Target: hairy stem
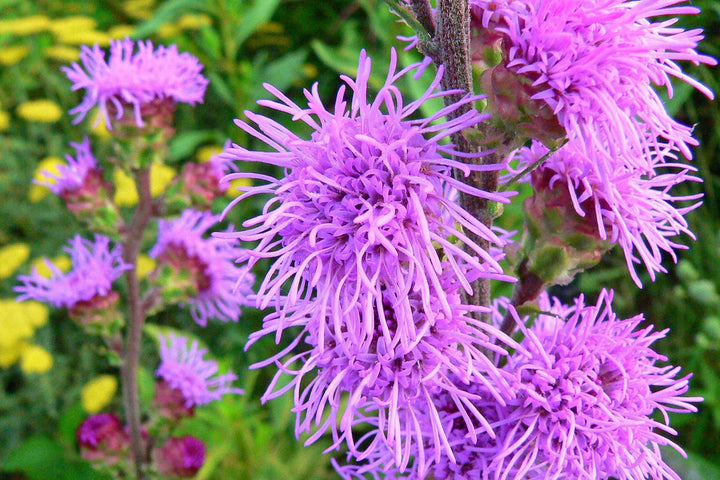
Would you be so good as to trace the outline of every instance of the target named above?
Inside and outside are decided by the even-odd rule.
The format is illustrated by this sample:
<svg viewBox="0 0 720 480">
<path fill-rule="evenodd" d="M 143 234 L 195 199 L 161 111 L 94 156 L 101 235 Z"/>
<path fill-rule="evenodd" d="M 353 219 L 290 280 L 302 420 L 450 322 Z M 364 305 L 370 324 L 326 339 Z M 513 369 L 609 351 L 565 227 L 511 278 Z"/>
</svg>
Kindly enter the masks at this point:
<svg viewBox="0 0 720 480">
<path fill-rule="evenodd" d="M 545 282 L 535 274 L 529 271 L 527 267 L 528 260 L 526 257 L 519 265 L 517 269 L 518 281 L 514 287 L 510 303 L 514 307 L 519 307 L 538 298 L 545 286 Z M 513 331 L 515 322 L 509 310 L 505 313 L 501 327 L 502 332 L 509 335 Z"/>
<path fill-rule="evenodd" d="M 133 268 L 125 272 L 128 293 L 129 321 L 125 341 L 121 374 L 123 398 L 126 419 L 130 430 L 132 452 L 135 466 L 137 480 L 145 479 L 145 466 L 147 454 L 143 445 L 140 428 L 140 412 L 138 394 L 137 373 L 143 324 L 145 319 L 145 310 L 140 292 L 136 269 Z M 123 248 L 123 258 L 126 263 L 136 265 L 137 259 L 141 246 L 143 234 L 153 212 L 152 201 L 150 190 L 150 176 L 149 167 L 135 172 L 135 181 L 139 197 L 138 205 L 133 218 L 125 233 Z"/>
<path fill-rule="evenodd" d="M 470 56 L 470 13 L 468 0 L 438 0 L 437 21 L 437 40 L 440 51 L 440 61 L 444 66 L 443 89 L 459 89 L 471 94 L 473 90 Z M 488 201 L 469 195 L 460 194 L 460 203 L 469 213 L 479 219 L 488 227 L 492 227 L 492 217 L 488 211 Z M 497 192 L 498 180 L 498 172 L 473 172 L 469 178 L 462 177 L 462 173 L 455 171 L 458 179 L 489 192 Z M 489 306 L 491 302 L 489 279 L 479 279 L 473 283 L 474 297 L 469 300 L 472 305 Z M 476 149 L 461 131 L 453 135 L 453 141 L 460 152 L 472 152 Z M 487 122 L 480 125 L 482 138 L 496 138 L 497 134 Z M 470 238 L 486 251 L 491 247 L 487 240 L 468 232 Z M 488 154 L 480 160 L 485 164 L 497 163 L 501 160 L 497 154 Z M 444 97 L 447 105 L 461 100 L 464 94 Z M 470 104 L 465 104 L 451 115 L 455 117 L 463 114 L 471 108 Z M 489 322 L 489 314 L 483 314 L 483 319 Z"/>
<path fill-rule="evenodd" d="M 411 9 L 417 20 L 425 29 L 431 37 L 434 37 L 436 33 L 436 25 L 431 6 L 429 0 L 412 0 L 410 3 Z"/>
</svg>

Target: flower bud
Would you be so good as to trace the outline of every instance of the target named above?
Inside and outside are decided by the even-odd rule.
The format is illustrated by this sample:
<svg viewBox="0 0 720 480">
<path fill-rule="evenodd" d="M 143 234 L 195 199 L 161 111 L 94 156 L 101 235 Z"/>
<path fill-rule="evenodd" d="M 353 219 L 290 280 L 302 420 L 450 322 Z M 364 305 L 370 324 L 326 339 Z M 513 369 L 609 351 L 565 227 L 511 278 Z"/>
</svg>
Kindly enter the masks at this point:
<svg viewBox="0 0 720 480">
<path fill-rule="evenodd" d="M 161 380 L 156 384 L 155 395 L 153 401 L 153 405 L 161 415 L 169 419 L 174 420 L 194 415 L 194 404 L 188 407 L 186 398 L 181 390 L 171 387 L 167 381 Z"/>
<path fill-rule="evenodd" d="M 195 476 L 198 471 L 202 466 L 205 460 L 205 448 L 201 440 L 191 436 L 187 436 L 179 438 L 169 438 L 161 448 L 156 451 L 154 456 L 158 471 L 161 475 L 187 478 Z"/>
<path fill-rule="evenodd" d="M 109 413 L 99 413 L 89 417 L 81 424 L 76 433 L 81 455 L 85 460 L 104 463 L 108 465 L 114 465 L 129 455 L 130 438 L 116 415 Z"/>
</svg>

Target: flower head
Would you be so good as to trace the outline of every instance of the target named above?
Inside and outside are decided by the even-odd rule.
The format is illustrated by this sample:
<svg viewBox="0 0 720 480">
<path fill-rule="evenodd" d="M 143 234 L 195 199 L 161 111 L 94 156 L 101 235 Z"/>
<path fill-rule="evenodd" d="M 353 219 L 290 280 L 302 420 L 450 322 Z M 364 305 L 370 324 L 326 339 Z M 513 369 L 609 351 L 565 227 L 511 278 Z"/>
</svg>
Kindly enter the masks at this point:
<svg viewBox="0 0 720 480">
<path fill-rule="evenodd" d="M 698 9 L 688 6 L 677 6 L 682 0 L 602 0 L 582 0 L 569 2 L 564 0 L 471 0 L 476 21 L 500 36 L 503 61 L 497 68 L 507 69 L 524 78 L 533 92 L 532 99 L 544 102 L 554 113 L 570 141 L 575 141 L 595 165 L 599 176 L 604 179 L 619 165 L 648 172 L 656 162 L 678 151 L 690 159 L 689 146 L 698 143 L 692 138 L 691 128 L 675 122 L 667 113 L 662 102 L 653 89 L 653 85 L 664 87 L 672 97 L 672 77 L 688 83 L 712 99 L 712 94 L 706 87 L 683 73 L 676 61 L 715 64 L 715 60 L 694 51 L 702 37 L 700 29 L 686 31 L 672 26 L 676 19 L 651 22 L 656 17 L 696 14 Z"/>
<path fill-rule="evenodd" d="M 65 249 L 72 259 L 73 269 L 65 274 L 49 261 L 45 262 L 53 275 L 47 278 L 39 274 L 34 268 L 31 275 L 17 277 L 22 285 L 15 287 L 15 291 L 20 292 L 18 300 L 32 299 L 51 304 L 57 308 L 72 309 L 112 295 L 112 284 L 124 271 L 133 268 L 122 260 L 121 245 L 110 248 L 110 239 L 97 234 L 93 242 L 76 235 Z"/>
<path fill-rule="evenodd" d="M 373 304 L 382 304 L 382 290 L 397 289 L 398 302 L 405 302 L 404 310 L 409 312 L 408 293 L 419 290 L 427 315 L 437 314 L 429 304 L 437 300 L 446 316 L 452 312 L 440 285 L 443 258 L 467 291 L 472 291 L 465 279 L 467 267 L 481 277 L 507 280 L 496 260 L 469 237 L 469 231 L 493 244 L 501 244 L 500 238 L 451 199 L 455 189 L 472 196 L 507 203 L 507 195 L 486 192 L 453 179 L 453 170 L 465 173 L 498 168 L 454 161 L 448 156 L 478 157 L 483 154 L 463 154 L 444 141 L 453 133 L 476 125 L 487 117 L 473 110 L 441 123 L 440 119 L 479 97 L 465 97 L 428 118 L 412 119 L 426 100 L 459 93 L 455 91 L 437 91 L 443 71 L 438 72 L 427 91 L 418 100 L 405 103 L 395 82 L 414 71 L 419 75 L 426 64 L 416 64 L 396 71 L 397 59 L 393 49 L 387 79 L 373 99 L 368 92 L 371 61 L 362 51 L 356 79 L 341 77 L 344 81 L 331 108 L 322 105 L 317 86 L 306 92 L 307 108 L 298 106 L 272 86 L 265 86 L 279 101 L 260 101 L 261 105 L 292 115 L 314 130 L 309 139 L 301 138 L 271 119 L 247 111 L 248 118 L 257 124 L 257 129 L 239 120 L 237 125 L 269 145 L 274 151 L 251 151 L 235 145 L 223 154 L 242 161 L 255 161 L 284 168 L 285 175 L 280 179 L 253 173 L 231 173 L 227 179 L 252 178 L 267 181 L 264 185 L 242 187 L 247 191 L 228 206 L 256 195 L 272 193 L 261 215 L 244 222 L 245 230 L 228 235 L 259 244 L 249 252 L 251 264 L 262 258 L 275 259 L 256 297 L 261 308 L 273 304 L 289 312 L 301 299 L 315 297 L 318 317 L 326 318 L 325 306 L 330 306 L 330 320 L 341 323 L 346 311 L 359 303 L 364 330 L 373 331 Z M 287 296 L 279 293 L 288 282 Z"/>
<path fill-rule="evenodd" d="M 234 261 L 247 255 L 245 251 L 237 246 L 235 241 L 213 237 L 204 239 L 204 234 L 219 221 L 219 217 L 209 212 L 200 212 L 186 209 L 179 218 L 172 221 L 159 220 L 159 229 L 157 242 L 149 253 L 161 265 L 165 266 L 168 270 L 162 280 L 166 290 L 179 292 L 181 296 L 180 301 L 188 301 L 191 306 L 191 314 L 197 323 L 204 326 L 209 318 L 216 318 L 226 321 L 237 321 L 241 312 L 240 307 L 247 304 L 252 292 L 254 277 L 247 267 L 238 267 Z"/>
<path fill-rule="evenodd" d="M 42 180 L 35 183 L 48 187 L 53 192 L 58 195 L 65 193 L 73 193 L 82 187 L 85 183 L 88 176 L 94 172 L 99 173 L 97 162 L 91 151 L 89 139 L 86 136 L 82 143 L 70 143 L 76 149 L 76 158 L 66 155 L 67 165 L 62 164 L 57 167 L 58 173 L 47 171 L 42 172 Z"/>
<path fill-rule="evenodd" d="M 676 261 L 675 249 L 687 248 L 669 239 L 683 233 L 694 238 L 683 215 L 699 206 L 699 202 L 682 207 L 676 206 L 675 202 L 698 200 L 701 195 L 673 196 L 668 192 L 673 186 L 686 181 L 701 181 L 688 173 L 695 169 L 685 164 L 662 163 L 652 175 L 619 165 L 603 179 L 576 142 L 570 142 L 544 161 L 531 175 L 531 182 L 535 193 L 524 206 L 534 221 L 553 214 L 551 210 L 557 211 L 564 220 L 562 228 L 553 228 L 553 234 L 562 236 L 565 229 L 570 237 L 581 235 L 609 244 L 619 244 L 624 252 L 632 278 L 640 286 L 640 280 L 635 270 L 635 264 L 644 264 L 653 280 L 656 272 L 664 272 L 662 253 L 666 252 Z M 520 149 L 521 165 L 530 165 L 548 153 L 548 149 L 539 142 L 533 142 L 532 147 Z"/>
<path fill-rule="evenodd" d="M 168 439 L 163 446 L 156 451 L 155 458 L 157 465 L 158 472 L 164 476 L 170 476 L 184 478 L 194 477 L 205 462 L 205 448 L 202 441 L 192 436 L 185 436 L 180 438 L 174 437 Z"/>
<path fill-rule="evenodd" d="M 511 356 L 505 368 L 516 376 L 517 400 L 506 408 L 497 421 L 505 426 L 499 429 L 497 446 L 490 470 L 515 479 L 563 478 L 594 479 L 616 478 L 622 480 L 651 478 L 655 480 L 680 479 L 661 459 L 659 446 L 669 445 L 681 452 L 680 448 L 660 433 L 676 434 L 669 424 L 668 412 L 695 412 L 693 404 L 702 398 L 682 396 L 688 389 L 688 376 L 677 378 L 680 367 L 656 365 L 668 359 L 651 349 L 651 344 L 665 336 L 666 331 L 652 332 L 652 326 L 640 327 L 643 318 L 641 314 L 626 320 L 618 319 L 612 310 L 612 291 L 602 290 L 596 305 L 586 305 L 581 295 L 572 306 L 565 306 L 555 299 L 552 305 L 547 297 L 541 298 L 540 309 L 551 314 L 540 314 L 531 329 L 525 328 L 515 314 L 519 327 L 525 334 L 524 349 Z M 657 412 L 662 415 L 662 422 L 650 417 Z"/>
<path fill-rule="evenodd" d="M 156 101 L 182 102 L 192 104 L 202 101 L 208 80 L 200 74 L 202 67 L 196 58 L 186 53 L 179 53 L 175 45 L 168 47 L 161 46 L 156 49 L 150 41 L 134 41 L 127 39 L 110 42 L 110 54 L 107 60 L 105 52 L 96 44 L 93 48 L 83 47 L 80 57 L 82 64 L 74 63 L 71 67 L 62 69 L 73 83 L 73 90 L 86 89 L 85 96 L 82 103 L 69 112 L 76 115 L 75 123 L 82 120 L 91 109 L 97 106 L 108 127 L 112 129 L 109 117 L 122 118 L 126 106 L 132 107 L 137 127 L 143 127 L 142 108 Z"/>
<path fill-rule="evenodd" d="M 110 465 L 116 463 L 128 453 L 130 444 L 130 438 L 118 417 L 110 413 L 100 413 L 90 416 L 81 424 L 76 432 L 81 455 L 84 459 L 94 461 L 102 461 Z"/>
<path fill-rule="evenodd" d="M 200 349 L 197 341 L 193 341 L 189 346 L 187 338 L 171 334 L 168 340 L 159 334 L 161 362 L 157 370 L 157 376 L 166 382 L 172 388 L 180 391 L 185 399 L 185 403 L 188 408 L 209 403 L 220 399 L 223 395 L 231 393 L 238 394 L 244 393 L 240 389 L 232 387 L 232 382 L 238 378 L 231 371 L 225 374 L 217 375 L 218 365 L 216 361 L 203 359 L 208 349 Z"/>
</svg>

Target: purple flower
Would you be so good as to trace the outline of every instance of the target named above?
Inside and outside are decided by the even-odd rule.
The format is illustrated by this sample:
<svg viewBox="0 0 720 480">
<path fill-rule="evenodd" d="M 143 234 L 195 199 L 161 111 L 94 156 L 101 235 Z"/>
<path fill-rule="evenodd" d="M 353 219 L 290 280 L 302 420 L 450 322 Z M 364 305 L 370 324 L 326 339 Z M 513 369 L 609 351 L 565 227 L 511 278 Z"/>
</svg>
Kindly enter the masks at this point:
<svg viewBox="0 0 720 480">
<path fill-rule="evenodd" d="M 129 436 L 118 417 L 109 413 L 99 413 L 89 417 L 78 427 L 76 434 L 82 458 L 91 461 L 101 461 L 108 465 L 113 465 L 129 455 L 130 440 Z"/>
<path fill-rule="evenodd" d="M 157 259 L 159 263 L 169 268 L 168 274 L 162 279 L 167 283 L 187 282 L 180 288 L 174 284 L 164 285 L 173 291 L 180 290 L 191 297 L 182 299 L 190 303 L 192 316 L 199 325 L 206 325 L 208 318 L 217 318 L 224 321 L 237 321 L 241 313 L 241 306 L 248 304 L 248 297 L 252 296 L 253 275 L 248 267 L 238 267 L 235 263 L 236 259 L 246 257 L 245 251 L 237 246 L 235 241 L 213 237 L 204 239 L 204 234 L 219 221 L 219 217 L 209 212 L 186 210 L 178 219 L 172 221 L 158 220 L 159 229 L 157 242 L 149 252 L 150 256 Z"/>
<path fill-rule="evenodd" d="M 183 478 L 189 478 L 195 476 L 204 463 L 205 459 L 205 448 L 202 441 L 192 436 L 186 436 L 178 438 L 169 438 L 162 447 L 155 452 L 155 460 L 157 465 L 158 473 L 164 476 L 171 476 Z"/>
<path fill-rule="evenodd" d="M 431 302 L 438 302 L 444 315 L 452 315 L 440 285 L 441 257 L 470 292 L 466 269 L 474 270 L 479 277 L 509 280 L 493 257 L 468 237 L 470 233 L 499 246 L 501 239 L 451 199 L 455 188 L 466 195 L 507 203 L 507 195 L 488 193 L 452 178 L 454 169 L 468 176 L 472 171 L 497 170 L 497 166 L 472 165 L 449 159 L 450 155 L 475 158 L 483 155 L 458 153 L 452 144 L 444 143 L 452 133 L 472 127 L 487 117 L 473 110 L 446 122 L 439 119 L 480 97 L 465 97 L 428 118 L 413 119 L 424 102 L 459 92 L 436 91 L 442 77 L 442 68 L 420 99 L 405 104 L 395 81 L 415 70 L 419 74 L 427 64 L 415 64 L 396 72 L 397 58 L 393 49 L 388 77 L 373 100 L 369 97 L 368 86 L 372 63 L 363 50 L 360 56 L 357 79 L 341 77 L 344 81 L 330 110 L 321 103 L 317 85 L 305 93 L 308 108 L 301 108 L 272 86 L 265 86 L 280 101 L 260 101 L 261 105 L 292 115 L 307 124 L 313 131 L 309 139 L 302 139 L 272 119 L 246 111 L 247 117 L 257 124 L 257 129 L 238 119 L 237 124 L 251 135 L 268 144 L 274 151 L 251 151 L 235 145 L 223 154 L 236 160 L 260 162 L 285 169 L 282 179 L 254 173 L 228 174 L 227 179 L 246 178 L 265 180 L 267 184 L 249 187 L 228 208 L 253 196 L 271 194 L 261 214 L 242 223 L 245 230 L 229 235 L 258 244 L 250 253 L 250 265 L 265 257 L 274 260 L 257 294 L 259 308 L 271 305 L 283 311 L 279 317 L 288 319 L 296 305 L 313 297 L 316 312 L 301 311 L 339 325 L 344 322 L 345 312 L 359 304 L 361 326 L 369 333 L 375 329 L 373 307 L 382 303 L 381 290 L 397 289 L 398 310 L 411 311 L 407 297 L 411 291 L 420 291 L 425 313 L 435 315 Z M 278 336 L 284 327 L 282 320 L 276 324 Z"/>
<path fill-rule="evenodd" d="M 44 177 L 54 179 L 54 182 L 44 181 L 36 182 L 47 187 L 56 194 L 60 196 L 64 194 L 71 194 L 82 188 L 89 176 L 98 176 L 100 172 L 98 168 L 97 162 L 91 151 L 89 139 L 85 137 L 83 143 L 70 143 L 76 151 L 76 158 L 66 154 L 67 165 L 58 165 L 59 174 L 55 174 L 47 171 L 42 172 Z"/>
<path fill-rule="evenodd" d="M 683 73 L 676 61 L 715 64 L 715 60 L 694 51 L 702 37 L 700 29 L 686 30 L 671 26 L 677 19 L 650 22 L 654 18 L 698 13 L 695 7 L 677 5 L 681 0 L 602 1 L 528 0 L 499 1 L 471 0 L 471 6 L 477 22 L 500 36 L 504 62 L 497 68 L 510 70 L 532 82 L 532 99 L 544 102 L 550 108 L 564 128 L 570 141 L 575 143 L 596 166 L 598 175 L 605 180 L 618 165 L 647 172 L 658 162 L 668 157 L 674 159 L 677 150 L 690 159 L 690 146 L 698 144 L 691 136 L 691 128 L 675 122 L 665 111 L 663 103 L 653 89 L 653 85 L 664 87 L 672 97 L 672 77 L 690 84 L 712 99 L 709 89 Z"/>
<path fill-rule="evenodd" d="M 702 181 L 687 173 L 696 169 L 684 164 L 666 163 L 659 165 L 656 172 L 649 174 L 619 165 L 603 179 L 577 142 L 570 142 L 543 162 L 541 166 L 532 172 L 531 179 L 535 194 L 525 205 L 537 216 L 542 216 L 550 208 L 560 209 L 564 218 L 576 218 L 578 222 L 566 222 L 565 225 L 579 224 L 593 236 L 613 244 L 618 243 L 623 249 L 632 278 L 641 287 L 640 281 L 633 265 L 644 263 L 653 281 L 657 272 L 666 272 L 662 264 L 662 252 L 666 252 L 676 261 L 675 249 L 688 248 L 674 242 L 668 238 L 684 233 L 694 238 L 683 215 L 699 206 L 699 202 L 683 207 L 675 206 L 676 201 L 698 200 L 702 195 L 674 197 L 668 192 L 673 186 L 686 181 Z M 531 165 L 548 153 L 548 149 L 539 142 L 533 142 L 532 147 L 520 149 L 521 165 Z M 574 215 L 584 217 L 584 222 Z"/>
<path fill-rule="evenodd" d="M 533 479 L 557 478 L 600 479 L 616 478 L 622 480 L 651 478 L 655 480 L 680 478 L 662 461 L 659 446 L 668 445 L 683 453 L 680 447 L 660 433 L 676 434 L 669 424 L 668 412 L 689 413 L 697 410 L 692 403 L 702 401 L 700 397 L 684 397 L 690 375 L 678 379 L 679 367 L 656 365 L 668 359 L 652 350 L 651 344 L 665 336 L 666 331 L 652 332 L 652 326 L 640 327 L 644 319 L 641 314 L 625 320 L 617 318 L 612 309 L 612 291 L 602 290 L 596 305 L 586 305 L 581 295 L 572 306 L 562 305 L 556 298 L 552 305 L 546 296 L 541 298 L 540 309 L 552 313 L 538 316 L 532 328 L 527 329 L 513 311 L 524 337 L 524 348 L 511 356 L 505 369 L 516 376 L 514 387 L 518 394 L 516 401 L 508 406 L 497 421 L 506 427 L 498 429 L 497 447 L 490 469 L 498 477 Z M 660 412 L 662 422 L 650 417 Z"/>
<path fill-rule="evenodd" d="M 94 243 L 76 235 L 64 250 L 70 255 L 73 267 L 70 272 L 64 273 L 47 260 L 46 263 L 52 274 L 51 278 L 45 278 L 34 269 L 31 275 L 17 277 L 22 284 L 13 289 L 20 293 L 18 300 L 32 299 L 48 303 L 56 307 L 72 309 L 95 299 L 104 298 L 112 293 L 112 283 L 126 270 L 134 268 L 122 260 L 122 252 L 120 244 L 110 249 L 110 239 L 96 234 Z"/>
<path fill-rule="evenodd" d="M 202 101 L 208 80 L 200 74 L 203 67 L 191 54 L 179 53 L 175 45 L 168 47 L 160 46 L 155 50 L 151 41 L 134 41 L 126 39 L 111 41 L 109 58 L 106 62 L 105 53 L 97 44 L 93 48 L 83 47 L 81 54 L 82 67 L 77 63 L 62 69 L 73 83 L 72 90 L 86 89 L 86 93 L 82 103 L 69 112 L 76 116 L 75 123 L 80 122 L 92 108 L 97 106 L 108 128 L 112 128 L 109 117 L 114 115 L 117 120 L 123 117 L 125 106 L 132 106 L 137 127 L 143 127 L 142 107 L 156 101 L 182 102 L 192 104 Z"/>
<path fill-rule="evenodd" d="M 330 429 L 335 448 L 345 441 L 351 454 L 360 459 L 371 458 L 379 451 L 387 451 L 401 472 L 408 466 L 410 451 L 422 458 L 427 454 L 439 461 L 441 456 L 453 457 L 454 453 L 433 398 L 442 394 L 461 411 L 472 439 L 492 433 L 490 426 L 472 404 L 473 396 L 463 389 L 470 384 L 483 385 L 494 403 L 502 404 L 513 395 L 502 372 L 486 357 L 487 353 L 505 355 L 505 350 L 493 342 L 495 338 L 502 337 L 502 342 L 519 348 L 517 344 L 490 325 L 472 318 L 470 312 L 484 309 L 460 304 L 459 282 L 453 281 L 449 266 L 442 264 L 448 273 L 440 279 L 452 312 L 446 316 L 441 305 L 434 302 L 432 316 L 425 310 L 420 292 L 411 292 L 408 301 L 402 301 L 392 289 L 382 290 L 382 302 L 373 306 L 374 329 L 366 332 L 361 306 L 346 310 L 342 325 L 334 325 L 330 322 L 310 323 L 291 345 L 254 368 L 275 363 L 280 368 L 262 401 L 276 397 L 294 388 L 294 411 L 298 413 L 295 432 L 312 434 L 305 443 L 312 443 Z M 279 311 L 266 317 L 263 331 L 251 335 L 251 343 L 284 321 Z M 428 437 L 419 443 L 420 418 L 428 420 Z M 289 357 L 302 338 L 311 347 Z M 286 374 L 294 377 L 279 388 L 278 383 Z M 357 431 L 364 432 L 360 439 L 355 436 Z"/>
<path fill-rule="evenodd" d="M 187 338 L 171 334 L 168 341 L 162 335 L 158 335 L 160 346 L 160 354 L 161 362 L 157 370 L 157 376 L 161 378 L 173 389 L 179 390 L 185 398 L 185 404 L 188 408 L 209 403 L 219 399 L 225 394 L 243 394 L 242 390 L 232 387 L 232 382 L 238 378 L 230 371 L 226 374 L 216 375 L 218 371 L 218 365 L 216 361 L 203 359 L 208 349 L 200 349 L 197 341 L 193 341 L 189 346 Z"/>
<path fill-rule="evenodd" d="M 525 480 L 570 479 L 593 480 L 680 479 L 662 460 L 659 447 L 667 444 L 681 452 L 681 448 L 662 434 L 676 434 L 669 424 L 668 412 L 694 412 L 701 398 L 682 396 L 687 391 L 689 375 L 678 379 L 680 367 L 655 365 L 668 360 L 650 348 L 651 344 L 665 335 L 665 331 L 653 332 L 651 326 L 639 327 L 644 320 L 641 314 L 626 320 L 617 319 L 611 308 L 612 292 L 603 290 L 596 305 L 586 305 L 582 296 L 569 306 L 543 295 L 538 308 L 547 314 L 540 314 L 529 330 L 513 309 L 512 313 L 525 337 L 520 347 L 510 356 L 503 370 L 514 377 L 512 388 L 518 394 L 503 404 L 497 402 L 484 384 L 458 385 L 489 425 L 485 429 L 493 434 L 479 435 L 474 440 L 465 416 L 445 389 L 433 397 L 439 418 L 434 420 L 426 409 L 418 417 L 424 441 L 430 446 L 422 457 L 416 446 L 410 453 L 414 458 L 412 469 L 405 478 L 421 479 L 429 475 L 436 480 Z M 343 478 L 352 479 L 371 473 L 376 478 L 393 478 L 401 469 L 394 463 L 392 451 L 378 449 L 361 464 L 336 466 Z M 433 421 L 445 426 L 445 436 L 455 455 L 436 458 L 432 453 Z M 508 307 L 505 301 L 495 303 L 494 323 L 502 322 L 503 314 L 497 306 Z M 661 414 L 662 422 L 651 418 L 656 413 Z"/>
</svg>

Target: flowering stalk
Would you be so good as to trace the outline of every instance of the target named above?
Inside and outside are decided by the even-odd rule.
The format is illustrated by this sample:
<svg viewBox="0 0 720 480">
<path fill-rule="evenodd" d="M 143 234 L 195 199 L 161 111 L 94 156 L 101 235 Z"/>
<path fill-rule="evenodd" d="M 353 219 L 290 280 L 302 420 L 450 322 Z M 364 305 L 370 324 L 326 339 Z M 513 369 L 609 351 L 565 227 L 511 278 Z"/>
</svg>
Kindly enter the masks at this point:
<svg viewBox="0 0 720 480">
<path fill-rule="evenodd" d="M 139 283 L 135 267 L 125 272 L 128 291 L 128 304 L 130 316 L 126 335 L 121 373 L 122 379 L 123 399 L 126 418 L 130 429 L 131 447 L 136 470 L 136 477 L 140 480 L 146 478 L 144 474 L 144 464 L 147 460 L 141 437 L 137 376 L 137 367 L 139 358 L 143 324 L 145 319 L 145 310 L 140 292 Z M 135 181 L 139 197 L 138 205 L 133 218 L 124 236 L 123 251 L 123 260 L 132 265 L 136 264 L 141 245 L 143 233 L 153 213 L 152 199 L 150 191 L 150 172 L 149 167 L 135 172 Z"/>
</svg>

